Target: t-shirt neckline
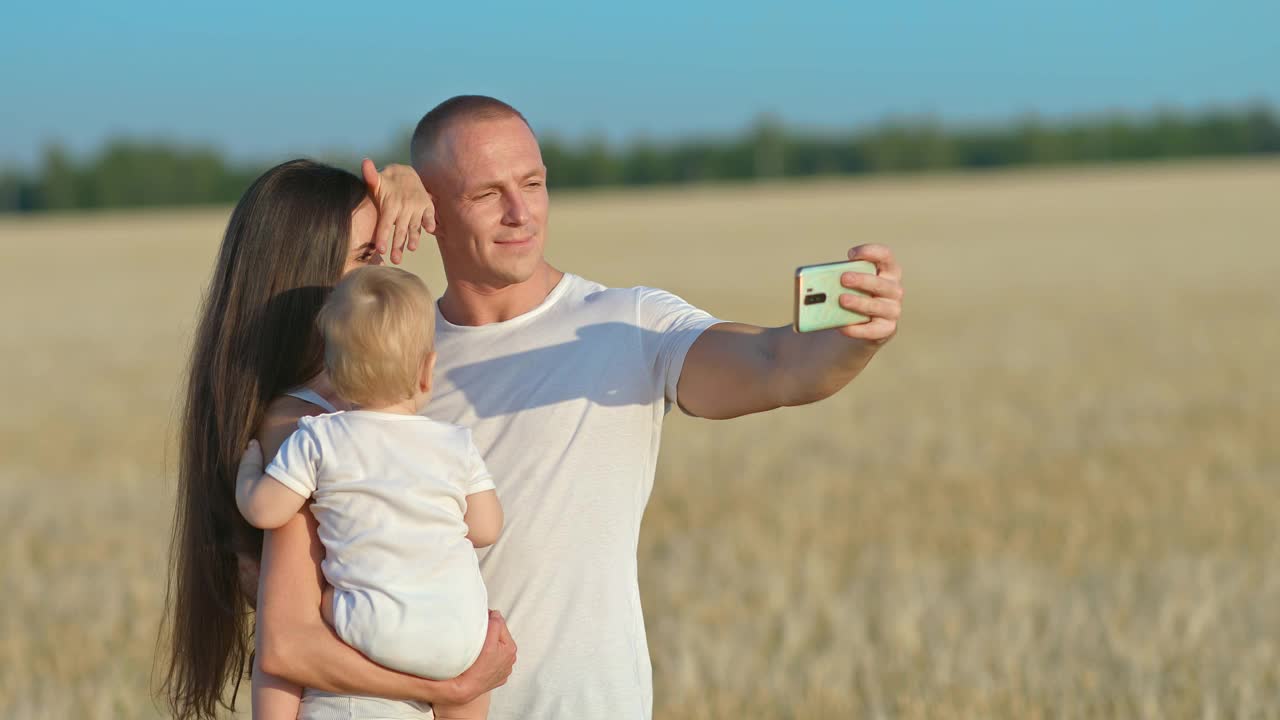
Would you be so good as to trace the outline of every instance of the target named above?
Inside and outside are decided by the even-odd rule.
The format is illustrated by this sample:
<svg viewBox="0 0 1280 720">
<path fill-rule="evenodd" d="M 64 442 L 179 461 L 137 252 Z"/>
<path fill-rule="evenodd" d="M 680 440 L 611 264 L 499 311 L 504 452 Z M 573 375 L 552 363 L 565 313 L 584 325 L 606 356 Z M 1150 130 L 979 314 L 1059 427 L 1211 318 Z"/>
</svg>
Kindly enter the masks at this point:
<svg viewBox="0 0 1280 720">
<path fill-rule="evenodd" d="M 556 304 L 565 293 L 571 283 L 571 278 L 577 277 L 570 273 L 564 272 L 560 280 L 537 306 L 526 312 L 504 321 L 500 321 L 476 326 L 458 325 L 452 323 L 445 318 L 439 307 L 439 300 L 435 303 L 437 324 L 437 331 L 442 329 L 451 332 L 463 332 L 470 333 L 495 331 L 514 328 L 529 322 L 545 312 L 551 307 Z"/>
</svg>

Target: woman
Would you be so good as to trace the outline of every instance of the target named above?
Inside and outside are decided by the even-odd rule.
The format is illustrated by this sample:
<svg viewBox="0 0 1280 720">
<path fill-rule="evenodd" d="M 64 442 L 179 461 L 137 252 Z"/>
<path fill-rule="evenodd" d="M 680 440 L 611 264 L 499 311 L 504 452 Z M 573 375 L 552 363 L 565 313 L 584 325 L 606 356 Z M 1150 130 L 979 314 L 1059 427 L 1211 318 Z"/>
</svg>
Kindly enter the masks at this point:
<svg viewBox="0 0 1280 720">
<path fill-rule="evenodd" d="M 263 609 L 281 586 L 300 593 L 315 588 L 314 618 L 272 617 L 264 610 L 256 620 L 260 654 L 299 684 L 329 692 L 432 702 L 463 702 L 504 683 L 514 661 L 514 647 L 499 617 L 493 617 L 482 656 L 468 672 L 453 681 L 435 682 L 381 668 L 342 643 L 319 619 L 319 577 L 301 579 L 273 576 L 270 559 L 275 546 L 307 547 L 315 526 L 308 510 L 265 538 L 241 519 L 233 499 L 237 466 L 248 441 L 256 436 L 269 458 L 300 418 L 343 406 L 322 374 L 322 348 L 313 321 L 328 292 L 346 272 L 363 265 L 381 263 L 384 250 L 397 262 L 403 250 L 416 248 L 419 225 L 433 230 L 433 208 L 413 169 L 392 165 L 379 174 L 366 159 L 363 182 L 349 172 L 298 159 L 268 170 L 245 192 L 230 218 L 203 306 L 192 353 L 181 437 L 178 498 L 171 562 L 169 624 L 172 655 L 163 688 L 175 719 L 213 718 L 219 705 L 230 707 L 250 660 L 248 612 L 256 589 L 259 557 L 263 557 Z M 290 642 L 263 647 L 263 637 L 288 637 Z M 231 703 L 225 698 L 226 687 L 234 679 Z M 271 680 L 255 666 L 255 675 L 264 682 Z"/>
</svg>

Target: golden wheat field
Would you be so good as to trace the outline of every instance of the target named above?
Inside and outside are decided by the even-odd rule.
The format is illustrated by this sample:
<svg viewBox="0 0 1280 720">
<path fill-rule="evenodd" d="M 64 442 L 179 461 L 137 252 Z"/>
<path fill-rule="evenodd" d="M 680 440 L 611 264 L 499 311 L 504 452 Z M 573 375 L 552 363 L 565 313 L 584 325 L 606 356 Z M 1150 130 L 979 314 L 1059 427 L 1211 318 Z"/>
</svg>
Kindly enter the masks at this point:
<svg viewBox="0 0 1280 720">
<path fill-rule="evenodd" d="M 641 582 L 654 665 L 657 718 L 1280 718 L 1280 162 L 1271 162 L 1162 165 L 553 196 L 549 254 L 556 265 L 608 284 L 663 286 L 725 318 L 775 325 L 788 323 L 793 267 L 840 258 L 852 243 L 885 242 L 899 253 L 908 295 L 900 333 L 852 386 L 826 403 L 722 423 L 671 416 L 641 543 Z M 228 212 L 221 209 L 0 219 L 0 350 L 4 403 L 0 410 L 0 718 L 143 718 L 161 715 L 149 691 L 167 556 L 176 396 L 196 308 Z M 407 263 L 442 290 L 435 251 L 428 245 Z"/>
</svg>

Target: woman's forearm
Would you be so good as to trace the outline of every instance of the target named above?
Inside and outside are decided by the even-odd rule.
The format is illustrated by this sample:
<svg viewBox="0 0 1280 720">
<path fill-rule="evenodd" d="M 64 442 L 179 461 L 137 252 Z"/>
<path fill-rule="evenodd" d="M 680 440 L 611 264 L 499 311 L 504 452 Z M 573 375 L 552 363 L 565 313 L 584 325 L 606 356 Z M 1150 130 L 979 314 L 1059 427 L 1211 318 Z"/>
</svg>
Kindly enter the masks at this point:
<svg viewBox="0 0 1280 720">
<path fill-rule="evenodd" d="M 258 648 L 262 671 L 299 685 L 339 694 L 351 694 L 434 703 L 457 703 L 465 695 L 457 680 L 434 681 L 391 670 L 373 662 L 341 641 L 324 622 L 307 621 L 291 623 L 264 633 L 264 626 L 259 625 Z"/>
</svg>

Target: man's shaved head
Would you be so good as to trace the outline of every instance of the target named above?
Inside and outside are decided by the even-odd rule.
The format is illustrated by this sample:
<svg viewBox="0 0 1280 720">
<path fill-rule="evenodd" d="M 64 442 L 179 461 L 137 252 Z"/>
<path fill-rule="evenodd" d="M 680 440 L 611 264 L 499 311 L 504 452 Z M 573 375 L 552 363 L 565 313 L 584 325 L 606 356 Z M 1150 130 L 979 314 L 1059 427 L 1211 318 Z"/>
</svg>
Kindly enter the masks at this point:
<svg viewBox="0 0 1280 720">
<path fill-rule="evenodd" d="M 442 135 L 453 125 L 465 121 L 518 118 L 528 127 L 528 122 L 520 112 L 508 104 L 492 97 L 477 95 L 460 95 L 445 100 L 424 115 L 417 125 L 411 140 L 411 161 L 414 168 L 421 174 L 427 170 Z"/>
<path fill-rule="evenodd" d="M 418 124 L 411 142 L 412 162 L 433 202 L 436 220 L 435 235 L 451 288 L 455 282 L 468 282 L 478 287 L 502 288 L 525 283 L 536 273 L 546 269 L 543 253 L 549 200 L 546 185 L 546 172 L 537 140 L 525 118 L 511 106 L 488 96 L 457 96 L 442 103 L 426 114 Z"/>
</svg>

